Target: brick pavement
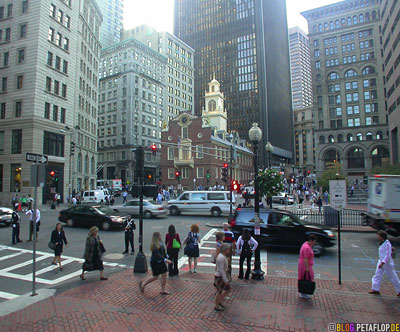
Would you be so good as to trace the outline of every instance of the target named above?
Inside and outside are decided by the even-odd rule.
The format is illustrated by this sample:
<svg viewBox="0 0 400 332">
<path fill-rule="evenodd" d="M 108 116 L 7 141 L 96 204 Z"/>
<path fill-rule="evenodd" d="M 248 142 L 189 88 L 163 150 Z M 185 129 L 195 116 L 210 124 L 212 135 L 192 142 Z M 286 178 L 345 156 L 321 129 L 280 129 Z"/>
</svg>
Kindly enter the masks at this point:
<svg viewBox="0 0 400 332">
<path fill-rule="evenodd" d="M 86 281 L 82 281 L 77 287 L 65 291 L 4 317 L 0 318 L 0 331 L 137 331 L 141 332 L 158 331 L 182 332 L 191 331 L 264 331 L 327 331 L 328 323 L 355 323 L 400 322 L 400 298 L 394 296 L 394 290 L 391 284 L 384 284 L 381 296 L 367 295 L 370 283 L 352 282 L 344 282 L 342 286 L 333 281 L 317 280 L 317 291 L 312 300 L 299 299 L 296 287 L 297 281 L 291 278 L 268 277 L 263 282 L 235 280 L 232 285 L 233 290 L 227 302 L 227 311 L 218 313 L 213 310 L 214 289 L 211 274 L 196 274 L 182 273 L 179 278 L 168 279 L 167 289 L 173 293 L 168 296 L 159 296 L 159 283 L 155 282 L 147 286 L 145 294 L 139 293 L 138 284 L 145 276 L 132 274 L 132 269 L 110 275 L 109 281 L 98 281 L 98 273 L 88 274 Z"/>
</svg>

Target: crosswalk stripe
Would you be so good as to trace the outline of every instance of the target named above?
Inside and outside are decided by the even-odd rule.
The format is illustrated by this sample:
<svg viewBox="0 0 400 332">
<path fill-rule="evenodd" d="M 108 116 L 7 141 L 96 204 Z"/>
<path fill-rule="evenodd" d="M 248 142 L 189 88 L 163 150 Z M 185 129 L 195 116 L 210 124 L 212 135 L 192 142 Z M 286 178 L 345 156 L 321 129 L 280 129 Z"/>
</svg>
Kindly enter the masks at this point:
<svg viewBox="0 0 400 332">
<path fill-rule="evenodd" d="M 18 295 L 6 292 L 4 292 L 0 291 L 0 298 L 6 299 L 8 300 L 13 299 L 15 298 L 20 296 Z"/>
<path fill-rule="evenodd" d="M 11 254 L 4 256 L 0 257 L 0 261 L 9 259 L 23 254 L 22 252 L 19 252 Z"/>
<path fill-rule="evenodd" d="M 32 261 L 30 260 L 28 260 L 21 263 L 14 265 L 1 269 L 2 272 L 7 272 L 18 269 L 19 268 L 32 264 Z M 44 256 L 38 256 L 40 257 L 36 257 L 36 262 L 49 258 Z"/>
</svg>

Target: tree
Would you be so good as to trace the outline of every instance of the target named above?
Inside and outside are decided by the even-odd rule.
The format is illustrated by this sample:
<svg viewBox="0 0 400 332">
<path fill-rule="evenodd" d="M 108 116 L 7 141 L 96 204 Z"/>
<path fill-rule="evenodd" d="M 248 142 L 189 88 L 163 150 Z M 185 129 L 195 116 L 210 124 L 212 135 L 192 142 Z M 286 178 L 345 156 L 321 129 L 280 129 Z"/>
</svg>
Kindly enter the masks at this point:
<svg viewBox="0 0 400 332">
<path fill-rule="evenodd" d="M 342 167 L 341 163 L 332 162 L 327 164 L 326 169 L 317 180 L 318 185 L 322 187 L 323 191 L 329 190 L 329 180 L 343 179 L 347 179 L 346 178 L 342 172 Z"/>
<path fill-rule="evenodd" d="M 259 171 L 258 175 L 259 189 L 260 197 L 263 197 L 265 195 L 270 199 L 272 199 L 272 196 L 276 195 L 283 191 L 283 179 L 280 173 L 276 170 L 267 168 L 267 169 Z"/>
</svg>

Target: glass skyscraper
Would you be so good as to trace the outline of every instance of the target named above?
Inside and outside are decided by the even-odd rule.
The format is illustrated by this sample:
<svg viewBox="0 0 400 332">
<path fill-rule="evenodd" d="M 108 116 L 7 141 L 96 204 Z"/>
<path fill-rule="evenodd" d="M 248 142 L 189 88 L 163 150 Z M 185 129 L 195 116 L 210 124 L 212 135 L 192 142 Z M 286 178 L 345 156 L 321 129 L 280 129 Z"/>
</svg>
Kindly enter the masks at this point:
<svg viewBox="0 0 400 332">
<path fill-rule="evenodd" d="M 96 0 L 97 3 L 101 11 L 103 18 L 103 20 L 100 31 L 100 41 L 103 49 L 120 41 L 120 33 L 123 28 L 123 16 L 124 0 Z"/>
<path fill-rule="evenodd" d="M 202 97 L 209 81 L 215 77 L 220 83 L 225 96 L 225 106 L 227 110 L 229 131 L 237 130 L 241 137 L 247 138 L 253 122 L 257 122 L 263 132 L 262 148 L 268 140 L 274 145 L 273 165 L 283 164 L 292 159 L 293 141 L 290 76 L 288 37 L 285 1 L 237 0 L 206 1 L 202 0 L 175 0 L 174 34 L 195 50 L 195 78 L 194 83 L 195 103 L 195 113 L 200 114 L 205 105 Z M 267 165 L 265 149 L 261 148 L 260 165 Z"/>
</svg>

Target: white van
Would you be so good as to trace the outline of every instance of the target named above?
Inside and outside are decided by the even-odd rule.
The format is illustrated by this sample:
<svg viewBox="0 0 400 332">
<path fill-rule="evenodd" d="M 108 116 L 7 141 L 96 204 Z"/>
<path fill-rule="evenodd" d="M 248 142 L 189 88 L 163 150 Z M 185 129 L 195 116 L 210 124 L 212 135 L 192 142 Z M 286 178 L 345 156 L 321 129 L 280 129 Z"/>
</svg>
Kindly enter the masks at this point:
<svg viewBox="0 0 400 332">
<path fill-rule="evenodd" d="M 180 195 L 177 199 L 168 201 L 169 210 L 171 215 L 177 215 L 181 213 L 185 213 L 206 214 L 210 213 L 214 217 L 218 217 L 222 215 L 229 215 L 230 209 L 230 191 L 186 191 Z M 235 195 L 232 195 L 232 212 L 235 212 Z"/>
<path fill-rule="evenodd" d="M 106 202 L 106 197 L 110 200 L 109 191 L 105 189 L 98 189 L 96 190 L 84 191 L 82 199 L 83 204 L 84 203 L 96 203 L 105 204 Z"/>
</svg>

